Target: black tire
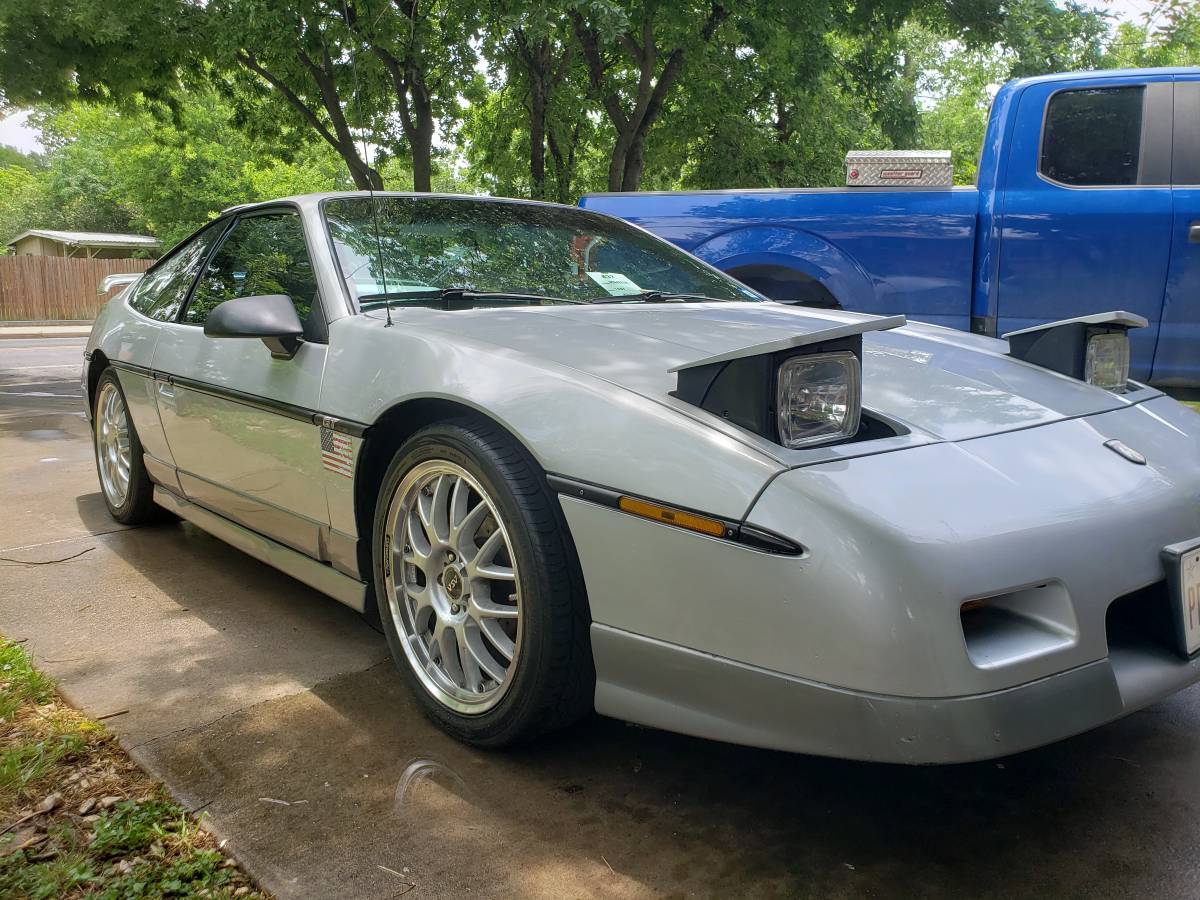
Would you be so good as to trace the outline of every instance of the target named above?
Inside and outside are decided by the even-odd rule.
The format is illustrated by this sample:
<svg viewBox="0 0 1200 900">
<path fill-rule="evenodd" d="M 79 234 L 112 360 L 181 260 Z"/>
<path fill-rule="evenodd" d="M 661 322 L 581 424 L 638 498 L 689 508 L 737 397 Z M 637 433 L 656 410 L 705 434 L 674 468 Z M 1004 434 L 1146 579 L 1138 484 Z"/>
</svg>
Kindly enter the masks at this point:
<svg viewBox="0 0 1200 900">
<path fill-rule="evenodd" d="M 153 485 L 144 464 L 142 447 L 131 417 L 128 417 L 128 404 L 115 371 L 110 366 L 102 372 L 97 382 L 93 409 L 92 426 L 93 447 L 96 459 L 98 476 L 101 480 L 101 494 L 112 517 L 120 523 L 128 525 L 138 525 L 163 520 L 162 510 L 153 501 Z M 99 409 L 106 385 L 111 385 L 119 395 L 125 407 L 128 424 L 131 457 L 129 487 L 123 502 L 119 505 L 114 505 L 104 488 L 99 456 Z"/>
<path fill-rule="evenodd" d="M 378 611 L 396 664 L 426 716 L 449 735 L 470 744 L 492 748 L 508 746 L 569 725 L 593 710 L 594 674 L 589 637 L 590 618 L 578 562 L 559 505 L 547 484 L 545 474 L 527 452 L 496 426 L 478 417 L 439 422 L 420 430 L 400 447 L 386 472 L 376 502 L 373 532 L 373 567 Z M 387 513 L 400 482 L 411 468 L 430 460 L 445 460 L 462 467 L 491 495 L 510 535 L 522 599 L 521 651 L 512 664 L 517 668 L 499 702 L 485 712 L 468 715 L 446 707 L 415 676 L 390 609 L 382 560 Z"/>
</svg>

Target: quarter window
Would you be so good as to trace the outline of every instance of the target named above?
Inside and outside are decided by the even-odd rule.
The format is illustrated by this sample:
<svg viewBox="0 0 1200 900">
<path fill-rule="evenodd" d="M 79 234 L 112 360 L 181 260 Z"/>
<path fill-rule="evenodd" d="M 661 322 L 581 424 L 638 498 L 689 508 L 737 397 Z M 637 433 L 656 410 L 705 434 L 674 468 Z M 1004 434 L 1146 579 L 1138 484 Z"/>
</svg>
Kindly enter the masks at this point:
<svg viewBox="0 0 1200 900">
<path fill-rule="evenodd" d="M 1134 185 L 1138 183 L 1142 125 L 1143 87 L 1134 86 L 1063 91 L 1052 96 L 1047 110 L 1039 167 L 1042 174 L 1057 182 L 1077 186 Z"/>
<path fill-rule="evenodd" d="M 212 223 L 149 270 L 138 283 L 129 302 L 137 310 L 148 317 L 161 321 L 174 321 L 199 268 L 212 245 L 226 226 L 227 220 Z"/>
<path fill-rule="evenodd" d="M 192 324 L 202 324 L 213 309 L 226 300 L 258 295 L 281 294 L 291 299 L 301 320 L 307 323 L 317 296 L 317 287 L 298 214 L 290 211 L 246 216 L 238 220 L 209 262 L 200 278 L 183 320 Z"/>
</svg>

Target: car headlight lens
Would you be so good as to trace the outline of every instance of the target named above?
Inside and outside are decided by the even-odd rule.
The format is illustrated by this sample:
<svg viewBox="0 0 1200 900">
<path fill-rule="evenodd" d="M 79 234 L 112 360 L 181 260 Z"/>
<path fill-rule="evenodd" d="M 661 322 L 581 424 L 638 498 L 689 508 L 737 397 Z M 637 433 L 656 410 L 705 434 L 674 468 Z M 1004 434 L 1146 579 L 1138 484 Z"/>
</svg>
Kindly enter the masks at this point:
<svg viewBox="0 0 1200 900">
<path fill-rule="evenodd" d="M 776 405 L 780 443 L 791 449 L 852 437 L 858 431 L 861 413 L 861 378 L 858 357 L 851 352 L 840 351 L 793 357 L 785 361 L 778 369 Z"/>
<path fill-rule="evenodd" d="M 1095 333 L 1087 340 L 1084 371 L 1084 380 L 1091 384 L 1109 390 L 1116 390 L 1124 387 L 1129 378 L 1130 360 L 1130 349 L 1128 337 L 1124 332 Z"/>
</svg>

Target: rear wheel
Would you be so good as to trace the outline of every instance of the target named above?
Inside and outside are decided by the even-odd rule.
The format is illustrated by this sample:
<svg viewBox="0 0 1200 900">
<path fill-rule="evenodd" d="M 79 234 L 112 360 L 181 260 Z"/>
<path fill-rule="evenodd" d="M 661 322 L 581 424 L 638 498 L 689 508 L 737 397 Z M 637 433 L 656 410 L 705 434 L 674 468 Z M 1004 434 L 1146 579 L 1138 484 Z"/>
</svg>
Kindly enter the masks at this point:
<svg viewBox="0 0 1200 900">
<path fill-rule="evenodd" d="M 587 635 L 588 617 L 573 550 L 541 469 L 509 437 L 485 421 L 463 420 L 429 426 L 404 443 L 387 471 L 377 503 L 374 534 L 375 580 L 381 620 L 397 663 L 427 715 L 454 737 L 483 746 L 504 746 L 569 723 L 590 710 L 593 678 Z"/>
<path fill-rule="evenodd" d="M 93 434 L 98 473 L 104 499 L 110 513 L 119 522 L 130 525 L 142 524 L 158 518 L 158 509 L 153 502 L 153 485 L 144 466 L 142 447 L 129 414 L 126 400 L 114 369 L 108 368 L 101 375 L 97 384 L 93 423 Z"/>
</svg>

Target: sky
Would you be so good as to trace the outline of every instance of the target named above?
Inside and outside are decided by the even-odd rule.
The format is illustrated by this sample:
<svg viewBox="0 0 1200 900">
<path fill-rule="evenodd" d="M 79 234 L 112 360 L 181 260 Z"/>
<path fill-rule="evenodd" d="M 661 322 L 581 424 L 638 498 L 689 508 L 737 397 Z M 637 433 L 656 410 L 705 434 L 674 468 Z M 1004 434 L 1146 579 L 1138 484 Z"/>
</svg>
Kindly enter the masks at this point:
<svg viewBox="0 0 1200 900">
<path fill-rule="evenodd" d="M 18 111 L 0 120 L 0 144 L 11 146 L 25 152 L 41 151 L 38 132 L 28 126 L 29 111 Z M 1101 0 L 1096 5 L 1112 13 L 1117 20 L 1129 21 L 1140 24 L 1144 15 L 1155 10 L 1158 5 L 1157 0 Z"/>
</svg>

